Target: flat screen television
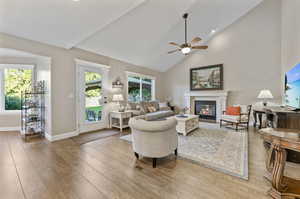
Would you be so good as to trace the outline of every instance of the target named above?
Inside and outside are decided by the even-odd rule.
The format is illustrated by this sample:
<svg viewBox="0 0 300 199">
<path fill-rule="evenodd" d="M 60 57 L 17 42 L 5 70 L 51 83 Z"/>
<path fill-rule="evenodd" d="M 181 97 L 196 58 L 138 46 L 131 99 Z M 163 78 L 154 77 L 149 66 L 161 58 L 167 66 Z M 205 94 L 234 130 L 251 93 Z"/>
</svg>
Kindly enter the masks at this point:
<svg viewBox="0 0 300 199">
<path fill-rule="evenodd" d="M 294 67 L 289 71 L 286 73 L 285 78 L 285 101 L 286 105 L 297 109 L 300 109 L 300 63 Z"/>
</svg>

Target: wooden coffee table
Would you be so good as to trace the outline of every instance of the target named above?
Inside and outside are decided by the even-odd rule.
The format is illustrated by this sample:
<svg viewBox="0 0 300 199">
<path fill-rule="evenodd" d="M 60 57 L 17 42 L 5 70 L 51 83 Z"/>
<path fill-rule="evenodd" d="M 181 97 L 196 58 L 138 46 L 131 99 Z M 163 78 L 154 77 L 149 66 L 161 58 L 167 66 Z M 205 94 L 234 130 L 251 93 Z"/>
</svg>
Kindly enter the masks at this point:
<svg viewBox="0 0 300 199">
<path fill-rule="evenodd" d="M 181 117 L 178 115 L 174 116 L 178 123 L 177 124 L 176 128 L 177 132 L 183 134 L 185 136 L 192 131 L 198 128 L 199 128 L 199 116 L 197 115 L 184 114 L 185 117 Z"/>
</svg>

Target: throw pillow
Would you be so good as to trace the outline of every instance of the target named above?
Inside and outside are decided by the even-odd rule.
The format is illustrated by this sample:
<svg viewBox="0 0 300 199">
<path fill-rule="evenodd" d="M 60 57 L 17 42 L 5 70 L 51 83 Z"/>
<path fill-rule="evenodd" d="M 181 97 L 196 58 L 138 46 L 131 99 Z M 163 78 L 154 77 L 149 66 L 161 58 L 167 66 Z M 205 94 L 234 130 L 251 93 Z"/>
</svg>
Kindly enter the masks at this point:
<svg viewBox="0 0 300 199">
<path fill-rule="evenodd" d="M 148 110 L 150 113 L 155 112 L 157 111 L 155 107 L 153 106 L 148 106 L 148 108 L 147 106 Z"/>
<path fill-rule="evenodd" d="M 240 115 L 241 113 L 241 107 L 239 106 L 231 106 L 227 107 L 226 111 L 226 115 Z"/>
</svg>

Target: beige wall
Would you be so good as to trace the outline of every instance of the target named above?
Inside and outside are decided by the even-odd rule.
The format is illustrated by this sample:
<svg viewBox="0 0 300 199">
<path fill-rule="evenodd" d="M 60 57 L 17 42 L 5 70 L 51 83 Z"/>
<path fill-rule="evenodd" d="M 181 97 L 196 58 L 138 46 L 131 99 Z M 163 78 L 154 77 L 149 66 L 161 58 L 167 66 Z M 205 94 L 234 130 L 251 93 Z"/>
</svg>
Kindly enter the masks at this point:
<svg viewBox="0 0 300 199">
<path fill-rule="evenodd" d="M 52 105 L 52 135 L 62 134 L 63 133 L 72 132 L 76 130 L 76 100 L 74 96 L 76 96 L 75 59 L 80 59 L 110 66 L 111 68 L 109 75 L 110 81 L 113 81 L 116 77 L 121 76 L 123 83 L 126 78 L 124 71 L 129 71 L 141 73 L 154 76 L 157 78 L 156 95 L 158 99 L 161 99 L 163 89 L 157 85 L 162 85 L 160 73 L 146 68 L 119 61 L 111 58 L 95 54 L 78 49 L 73 49 L 69 50 L 48 45 L 4 34 L 0 34 L 0 48 L 9 48 L 23 51 L 38 55 L 50 57 L 51 59 L 51 87 L 52 93 L 51 97 Z"/>
<path fill-rule="evenodd" d="M 275 101 L 280 102 L 282 93 L 281 68 L 281 1 L 275 0 L 265 0 L 263 3 L 213 38 L 208 44 L 209 48 L 205 51 L 198 51 L 186 57 L 183 61 L 167 71 L 164 75 L 165 91 L 165 97 L 171 96 L 175 104 L 180 106 L 184 106 L 184 93 L 189 91 L 189 68 L 217 64 L 224 64 L 224 90 L 229 90 L 229 104 L 249 104 L 257 101 L 256 97 L 261 89 L 270 89 L 275 97 Z"/>
</svg>

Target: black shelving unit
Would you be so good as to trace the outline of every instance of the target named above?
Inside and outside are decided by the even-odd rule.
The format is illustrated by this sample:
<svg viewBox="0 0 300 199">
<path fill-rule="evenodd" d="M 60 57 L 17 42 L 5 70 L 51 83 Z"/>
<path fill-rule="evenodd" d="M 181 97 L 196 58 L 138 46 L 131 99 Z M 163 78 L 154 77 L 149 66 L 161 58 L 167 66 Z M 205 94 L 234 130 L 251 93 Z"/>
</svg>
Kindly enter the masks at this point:
<svg viewBox="0 0 300 199">
<path fill-rule="evenodd" d="M 28 138 L 32 137 L 41 136 L 43 137 L 45 134 L 45 82 L 43 81 L 38 81 L 31 91 L 27 91 L 22 93 L 21 108 L 21 133 L 25 140 L 25 142 Z"/>
</svg>

